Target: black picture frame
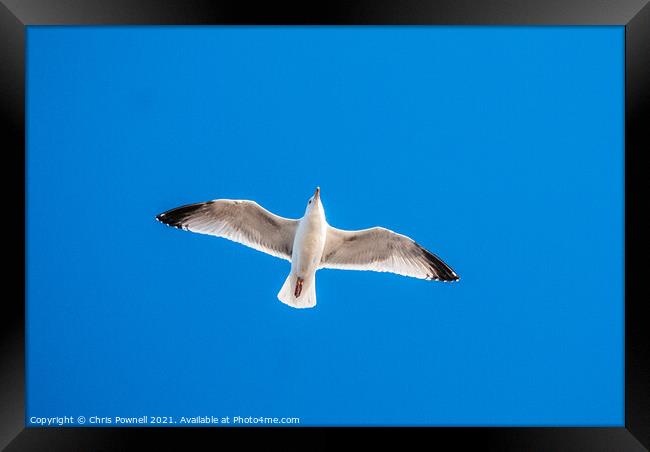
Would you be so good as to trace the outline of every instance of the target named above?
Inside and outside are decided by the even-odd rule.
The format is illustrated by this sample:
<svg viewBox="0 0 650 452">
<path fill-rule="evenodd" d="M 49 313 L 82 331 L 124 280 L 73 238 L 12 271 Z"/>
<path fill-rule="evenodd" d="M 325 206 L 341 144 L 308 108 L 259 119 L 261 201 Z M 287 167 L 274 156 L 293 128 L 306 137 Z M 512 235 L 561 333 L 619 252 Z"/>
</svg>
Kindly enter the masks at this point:
<svg viewBox="0 0 650 452">
<path fill-rule="evenodd" d="M 9 451 L 36 450 L 125 450 L 137 438 L 186 449 L 186 441 L 204 440 L 211 444 L 221 435 L 236 435 L 244 441 L 251 437 L 249 428 L 222 429 L 216 428 L 25 428 L 25 45 L 26 27 L 32 25 L 145 25 L 164 24 L 293 25 L 612 25 L 625 26 L 625 385 L 625 427 L 616 428 L 578 427 L 418 428 L 428 434 L 430 445 L 450 441 L 459 448 L 470 447 L 480 450 L 573 451 L 640 451 L 650 447 L 650 336 L 645 328 L 649 323 L 645 292 L 640 281 L 641 233 L 644 229 L 641 154 L 649 149 L 647 115 L 650 104 L 650 7 L 647 0 L 453 0 L 431 1 L 413 0 L 317 1 L 298 4 L 274 2 L 187 0 L 0 0 L 0 110 L 6 131 L 1 137 L 5 169 L 3 198 L 7 242 L 16 246 L 6 248 L 6 285 L 15 291 L 4 291 L 0 320 L 0 446 Z M 281 431 L 285 428 L 253 428 L 257 432 Z M 387 429 L 372 434 L 381 439 Z"/>
</svg>

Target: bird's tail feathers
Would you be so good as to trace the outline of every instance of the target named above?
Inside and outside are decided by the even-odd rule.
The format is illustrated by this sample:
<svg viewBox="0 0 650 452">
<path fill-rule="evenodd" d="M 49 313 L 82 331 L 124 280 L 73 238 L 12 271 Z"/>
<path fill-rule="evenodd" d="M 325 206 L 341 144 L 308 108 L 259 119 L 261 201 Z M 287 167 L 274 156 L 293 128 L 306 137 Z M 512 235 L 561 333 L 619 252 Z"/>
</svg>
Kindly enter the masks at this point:
<svg viewBox="0 0 650 452">
<path fill-rule="evenodd" d="M 305 308 L 313 308 L 316 304 L 315 276 L 303 281 L 300 290 L 296 290 L 296 286 L 298 283 L 297 275 L 290 273 L 283 285 L 278 294 L 278 299 L 283 303 L 292 307 L 300 309 Z M 299 297 L 295 297 L 296 293 L 298 293 Z"/>
</svg>

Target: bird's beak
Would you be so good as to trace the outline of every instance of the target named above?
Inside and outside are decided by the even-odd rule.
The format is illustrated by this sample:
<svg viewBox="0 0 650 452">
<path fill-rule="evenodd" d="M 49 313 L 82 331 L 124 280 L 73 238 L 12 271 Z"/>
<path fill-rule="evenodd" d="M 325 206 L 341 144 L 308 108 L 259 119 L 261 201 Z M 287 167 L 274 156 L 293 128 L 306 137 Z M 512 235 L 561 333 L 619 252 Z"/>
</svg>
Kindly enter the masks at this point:
<svg viewBox="0 0 650 452">
<path fill-rule="evenodd" d="M 315 199 L 319 199 L 320 191 L 320 187 L 317 187 L 315 191 L 314 196 Z"/>
</svg>

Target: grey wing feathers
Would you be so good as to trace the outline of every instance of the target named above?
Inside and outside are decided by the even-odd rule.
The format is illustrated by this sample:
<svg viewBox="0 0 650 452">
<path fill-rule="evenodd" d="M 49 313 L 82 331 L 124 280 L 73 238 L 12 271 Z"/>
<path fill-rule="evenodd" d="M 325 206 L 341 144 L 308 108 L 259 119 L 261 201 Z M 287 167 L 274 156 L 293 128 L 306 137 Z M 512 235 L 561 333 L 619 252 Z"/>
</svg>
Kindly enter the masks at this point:
<svg viewBox="0 0 650 452">
<path fill-rule="evenodd" d="M 212 235 L 228 239 L 283 259 L 290 260 L 292 252 L 293 242 L 298 221 L 277 216 L 262 207 L 254 201 L 220 199 L 207 202 L 187 205 L 172 209 L 157 216 L 157 220 L 170 226 L 198 233 Z"/>
<path fill-rule="evenodd" d="M 452 269 L 439 258 L 408 237 L 380 227 L 356 231 L 347 231 L 328 227 L 326 244 L 321 263 L 321 268 L 329 268 L 359 270 L 369 270 L 381 272 L 390 272 L 416 278 L 443 281 L 456 281 L 460 278 Z"/>
</svg>

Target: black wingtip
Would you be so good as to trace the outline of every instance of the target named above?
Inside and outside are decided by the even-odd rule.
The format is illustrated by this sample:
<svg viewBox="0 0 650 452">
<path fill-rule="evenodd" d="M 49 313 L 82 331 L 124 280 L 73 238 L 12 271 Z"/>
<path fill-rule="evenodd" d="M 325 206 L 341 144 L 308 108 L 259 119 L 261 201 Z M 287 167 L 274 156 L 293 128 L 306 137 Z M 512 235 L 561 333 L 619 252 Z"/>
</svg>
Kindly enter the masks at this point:
<svg viewBox="0 0 650 452">
<path fill-rule="evenodd" d="M 178 219 L 168 215 L 165 213 L 163 213 L 156 216 L 156 220 L 168 226 L 174 227 L 177 228 L 182 229 L 182 224 Z"/>
<path fill-rule="evenodd" d="M 168 219 L 164 213 L 156 216 L 155 219 L 159 222 L 169 226 L 176 226 L 170 221 L 169 217 Z"/>
<path fill-rule="evenodd" d="M 460 280 L 460 277 L 446 264 L 442 260 L 422 246 L 418 244 L 417 245 L 422 252 L 432 273 L 429 279 L 432 280 L 446 282 L 455 282 Z"/>
<path fill-rule="evenodd" d="M 198 203 L 196 204 L 184 205 L 164 212 L 156 216 L 156 220 L 166 225 L 180 229 L 184 229 L 186 222 L 192 214 L 209 203 Z"/>
</svg>

